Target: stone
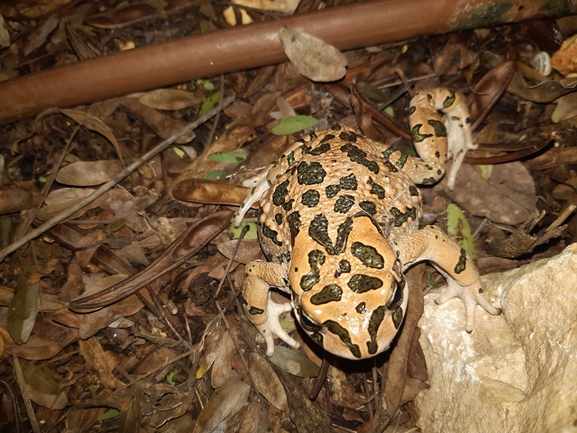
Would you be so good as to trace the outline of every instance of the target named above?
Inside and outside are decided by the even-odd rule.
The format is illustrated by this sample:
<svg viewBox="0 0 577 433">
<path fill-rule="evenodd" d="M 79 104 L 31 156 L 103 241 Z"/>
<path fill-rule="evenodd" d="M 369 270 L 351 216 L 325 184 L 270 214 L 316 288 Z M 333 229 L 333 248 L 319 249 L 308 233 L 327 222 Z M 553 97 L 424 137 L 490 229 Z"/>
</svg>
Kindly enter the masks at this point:
<svg viewBox="0 0 577 433">
<path fill-rule="evenodd" d="M 414 401 L 419 418 L 417 424 L 425 433 L 443 432 L 494 433 L 577 433 L 577 243 L 566 248 L 560 255 L 535 262 L 507 272 L 482 276 L 485 293 L 494 306 L 501 306 L 504 314 L 493 317 L 477 306 L 475 330 L 470 334 L 465 333 L 464 306 L 460 300 L 454 299 L 442 305 L 434 304 L 435 293 L 425 296 L 425 312 L 420 322 L 422 330 L 421 342 L 428 367 L 430 389 L 421 392 Z"/>
</svg>

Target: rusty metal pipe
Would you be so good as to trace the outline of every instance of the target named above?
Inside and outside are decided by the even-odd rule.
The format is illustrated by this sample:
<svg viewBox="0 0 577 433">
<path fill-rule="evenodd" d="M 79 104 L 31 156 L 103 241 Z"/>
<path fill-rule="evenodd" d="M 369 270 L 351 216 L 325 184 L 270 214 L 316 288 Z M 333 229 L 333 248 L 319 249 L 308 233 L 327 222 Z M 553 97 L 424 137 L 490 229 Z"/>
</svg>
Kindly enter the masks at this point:
<svg viewBox="0 0 577 433">
<path fill-rule="evenodd" d="M 74 106 L 205 77 L 269 65 L 286 60 L 277 33 L 281 23 L 271 20 L 258 23 L 180 39 L 96 58 L 5 81 L 0 83 L 0 124 L 37 114 L 46 108 Z M 284 18 L 283 22 L 292 28 L 305 31 L 330 43 L 342 50 L 351 49 L 421 36 L 547 17 L 555 17 L 577 13 L 577 1 L 491 0 L 387 0 L 372 2 L 365 2 Z"/>
</svg>

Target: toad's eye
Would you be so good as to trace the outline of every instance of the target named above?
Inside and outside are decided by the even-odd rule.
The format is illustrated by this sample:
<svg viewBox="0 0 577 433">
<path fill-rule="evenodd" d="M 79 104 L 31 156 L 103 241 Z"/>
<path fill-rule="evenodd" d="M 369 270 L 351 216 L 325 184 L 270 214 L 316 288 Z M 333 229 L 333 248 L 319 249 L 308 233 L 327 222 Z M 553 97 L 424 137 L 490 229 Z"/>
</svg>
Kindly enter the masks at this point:
<svg viewBox="0 0 577 433">
<path fill-rule="evenodd" d="M 299 312 L 300 320 L 301 325 L 302 325 L 305 330 L 311 332 L 320 331 L 322 327 L 318 322 L 309 317 L 305 310 L 301 308 Z"/>
<path fill-rule="evenodd" d="M 389 310 L 393 310 L 397 308 L 401 304 L 403 300 L 405 283 L 404 279 L 400 279 L 402 280 L 398 283 L 395 281 L 391 288 L 393 291 L 392 295 L 388 303 L 387 302 L 387 307 Z"/>
</svg>

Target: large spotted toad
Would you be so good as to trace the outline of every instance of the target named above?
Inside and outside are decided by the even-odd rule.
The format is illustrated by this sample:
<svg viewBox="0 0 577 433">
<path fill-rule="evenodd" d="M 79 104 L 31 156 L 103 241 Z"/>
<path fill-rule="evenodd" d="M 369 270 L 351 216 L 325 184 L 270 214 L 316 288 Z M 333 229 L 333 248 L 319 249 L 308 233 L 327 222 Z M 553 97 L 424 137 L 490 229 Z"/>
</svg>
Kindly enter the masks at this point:
<svg viewBox="0 0 577 433">
<path fill-rule="evenodd" d="M 255 261 L 247 265 L 243 293 L 246 313 L 265 339 L 269 357 L 274 351 L 273 333 L 294 348 L 300 345 L 280 327 L 279 314 L 292 309 L 301 326 L 314 341 L 333 354 L 350 359 L 368 358 L 386 350 L 400 327 L 407 307 L 408 291 L 403 272 L 409 265 L 422 260 L 430 260 L 446 278 L 448 286 L 437 301 L 444 302 L 453 297 L 462 298 L 466 309 L 466 330 L 470 332 L 474 324 L 474 308 L 478 304 L 491 314 L 500 314 L 483 296 L 477 269 L 466 252 L 436 226 L 418 227 L 422 213 L 420 193 L 414 184 L 433 184 L 443 176 L 448 149 L 446 129 L 454 143 L 470 148 L 469 118 L 459 95 L 446 89 L 434 89 L 417 95 L 411 100 L 410 119 L 413 140 L 420 159 L 366 138 L 351 129 L 338 125 L 297 142 L 266 170 L 251 181 L 255 187 L 236 217 L 237 226 L 252 204 L 260 199 L 259 238 L 268 262 Z M 291 294 L 291 303 L 279 304 L 271 300 L 269 290 L 272 286 Z M 444 111 L 447 129 L 436 110 Z M 455 157 L 465 152 L 452 148 Z"/>
</svg>

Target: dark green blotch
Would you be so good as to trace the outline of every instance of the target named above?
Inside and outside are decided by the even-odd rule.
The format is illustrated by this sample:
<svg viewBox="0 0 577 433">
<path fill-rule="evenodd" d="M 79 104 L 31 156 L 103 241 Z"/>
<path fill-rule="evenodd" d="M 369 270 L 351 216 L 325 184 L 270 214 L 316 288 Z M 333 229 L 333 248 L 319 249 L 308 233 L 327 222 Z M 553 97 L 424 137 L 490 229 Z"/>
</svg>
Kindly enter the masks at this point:
<svg viewBox="0 0 577 433">
<path fill-rule="evenodd" d="M 413 114 L 416 110 L 416 107 L 414 106 L 410 106 L 409 109 L 409 116 Z"/>
<path fill-rule="evenodd" d="M 390 172 L 394 172 L 392 173 L 398 172 L 398 169 L 388 160 L 384 162 L 384 164 Z"/>
<path fill-rule="evenodd" d="M 310 336 L 312 340 L 316 342 L 319 346 L 323 347 L 323 336 L 319 332 L 315 332 L 310 335 Z"/>
<path fill-rule="evenodd" d="M 341 130 L 342 128 L 340 124 L 336 123 L 337 124 L 333 124 L 331 127 L 332 130 L 337 131 Z"/>
<path fill-rule="evenodd" d="M 320 141 L 320 143 L 323 143 L 327 141 L 331 140 L 335 138 L 335 135 L 331 134 L 326 134 Z"/>
<path fill-rule="evenodd" d="M 339 138 L 344 141 L 355 143 L 356 143 L 358 135 L 353 132 L 342 132 L 339 134 Z"/>
<path fill-rule="evenodd" d="M 337 284 L 331 284 L 326 286 L 319 292 L 311 297 L 311 303 L 315 305 L 320 305 L 332 302 L 340 301 L 342 296 L 342 290 Z"/>
<path fill-rule="evenodd" d="M 376 195 L 381 200 L 385 198 L 385 191 L 384 187 L 383 187 L 372 180 L 372 178 L 369 178 L 368 183 L 371 187 L 370 194 Z"/>
<path fill-rule="evenodd" d="M 354 174 L 351 173 L 350 175 L 342 177 L 339 182 L 339 185 L 340 189 L 345 190 L 353 190 L 353 191 L 357 189 L 358 183 Z"/>
<path fill-rule="evenodd" d="M 291 238 L 291 244 L 294 248 L 295 239 L 298 234 L 300 230 L 301 221 L 300 220 L 300 216 L 299 212 L 294 212 L 289 215 L 288 214 L 287 220 L 289 227 Z"/>
<path fill-rule="evenodd" d="M 443 101 L 443 107 L 446 108 L 450 107 L 455 101 L 456 97 L 455 92 L 452 90 L 449 91 L 450 95 Z"/>
<path fill-rule="evenodd" d="M 380 288 L 383 284 L 382 280 L 378 279 L 378 278 L 362 274 L 356 274 L 351 277 L 348 283 L 348 285 L 354 292 L 359 293 L 364 293 L 368 291 L 373 290 Z"/>
<path fill-rule="evenodd" d="M 340 190 L 340 187 L 337 185 L 330 185 L 325 188 L 325 193 L 327 198 L 332 198 L 336 196 Z"/>
<path fill-rule="evenodd" d="M 284 206 L 282 206 L 285 211 L 288 212 L 291 210 L 294 202 L 294 199 L 292 199 L 287 202 L 282 205 Z"/>
<path fill-rule="evenodd" d="M 281 225 L 283 221 L 283 215 L 280 213 L 276 213 L 274 219 L 275 217 L 275 222 L 279 225 Z"/>
<path fill-rule="evenodd" d="M 308 255 L 308 262 L 311 269 L 308 273 L 304 274 L 301 278 L 300 285 L 303 290 L 306 291 L 310 290 L 319 280 L 320 276 L 319 268 L 324 264 L 325 260 L 325 256 L 323 252 L 319 250 L 311 250 Z"/>
<path fill-rule="evenodd" d="M 397 307 L 399 308 L 396 308 L 392 315 L 393 323 L 395 327 L 395 329 L 399 329 L 403 319 L 403 311 L 401 307 Z"/>
<path fill-rule="evenodd" d="M 354 357 L 359 358 L 361 357 L 360 349 L 359 349 L 358 345 L 352 343 L 348 331 L 336 322 L 331 320 L 327 320 L 322 325 L 330 332 L 337 335 L 348 347 Z"/>
<path fill-rule="evenodd" d="M 264 310 L 253 306 L 249 308 L 248 311 L 250 315 L 259 315 L 264 313 Z"/>
<path fill-rule="evenodd" d="M 282 242 L 281 242 L 277 239 L 278 233 L 277 231 L 273 230 L 270 228 L 265 224 L 263 224 L 262 227 L 262 235 L 270 239 L 274 244 L 278 246 L 282 246 Z"/>
<path fill-rule="evenodd" d="M 454 269 L 454 270 L 456 274 L 460 274 L 462 272 L 466 269 L 466 264 L 467 256 L 466 251 L 462 248 L 461 247 L 459 260 L 458 262 Z"/>
<path fill-rule="evenodd" d="M 367 213 L 372 216 L 376 214 L 377 212 L 375 203 L 370 201 L 363 201 L 359 203 L 359 207 L 365 211 Z"/>
<path fill-rule="evenodd" d="M 384 267 L 384 259 L 374 247 L 369 245 L 366 245 L 360 242 L 353 242 L 351 246 L 351 253 L 361 261 L 363 265 L 370 268 L 381 269 Z"/>
<path fill-rule="evenodd" d="M 419 194 L 419 192 L 416 186 L 412 185 L 410 186 L 409 187 L 409 192 L 411 196 L 418 196 Z"/>
<path fill-rule="evenodd" d="M 398 227 L 402 226 L 409 218 L 416 219 L 416 208 L 408 207 L 405 213 L 402 213 L 397 207 L 393 207 L 389 210 L 395 219 L 395 226 Z"/>
<path fill-rule="evenodd" d="M 398 150 L 393 147 L 390 147 L 388 148 L 382 152 L 382 155 L 383 159 L 388 160 L 391 154 L 396 152 Z"/>
<path fill-rule="evenodd" d="M 343 214 L 348 212 L 354 204 L 354 197 L 350 195 L 345 194 L 340 196 L 339 196 L 335 203 L 334 207 L 334 211 L 337 213 L 341 213 Z"/>
<path fill-rule="evenodd" d="M 379 172 L 379 167 L 377 163 L 366 158 L 367 154 L 358 147 L 350 143 L 348 143 L 340 147 L 342 151 L 347 153 L 347 155 L 352 162 L 365 166 L 368 170 L 376 174 L 380 173 Z"/>
<path fill-rule="evenodd" d="M 424 185 L 431 185 L 436 183 L 438 181 L 435 178 L 431 177 L 429 178 L 427 178 L 423 179 L 421 183 Z"/>
<path fill-rule="evenodd" d="M 318 156 L 323 154 L 330 150 L 330 146 L 328 143 L 324 143 L 319 146 L 311 150 L 309 153 L 310 154 L 314 156 Z"/>
<path fill-rule="evenodd" d="M 438 120 L 429 119 L 427 123 L 433 127 L 435 132 L 436 133 L 434 133 L 436 137 L 446 137 L 447 135 L 446 129 L 443 123 L 438 121 Z"/>
<path fill-rule="evenodd" d="M 420 128 L 424 125 L 420 124 L 417 124 L 412 128 L 411 133 L 412 139 L 414 143 L 419 143 L 427 139 L 428 138 L 434 136 L 431 134 L 421 134 L 420 132 Z"/>
<path fill-rule="evenodd" d="M 368 350 L 370 354 L 376 354 L 378 347 L 378 343 L 376 342 L 378 330 L 385 316 L 387 309 L 385 306 L 379 306 L 372 314 L 369 323 L 368 330 L 371 340 L 370 342 L 367 342 Z"/>
<path fill-rule="evenodd" d="M 364 302 L 360 302 L 355 308 L 356 312 L 360 314 L 364 314 L 367 312 L 366 303 Z"/>
<path fill-rule="evenodd" d="M 273 204 L 276 206 L 280 206 L 284 204 L 285 203 L 285 199 L 288 193 L 288 190 L 289 180 L 285 180 L 276 187 L 273 193 L 272 198 Z"/>
<path fill-rule="evenodd" d="M 300 185 L 312 185 L 322 183 L 326 175 L 326 172 L 320 163 L 316 162 L 307 163 L 303 161 L 297 167 L 297 180 Z"/>
<path fill-rule="evenodd" d="M 404 153 L 402 153 L 400 158 L 399 159 L 396 163 L 397 166 L 402 169 L 404 166 L 408 158 L 408 154 Z"/>
<path fill-rule="evenodd" d="M 320 198 L 320 194 L 318 191 L 314 190 L 308 190 L 303 193 L 301 200 L 301 203 L 306 206 L 311 208 L 317 206 L 319 202 Z"/>
<path fill-rule="evenodd" d="M 337 255 L 344 251 L 348 237 L 352 228 L 352 218 L 348 217 L 342 224 L 340 224 L 337 230 L 337 238 L 334 245 L 328 234 L 328 220 L 324 214 L 318 214 L 313 219 L 310 224 L 308 232 L 310 237 L 325 248 L 326 252 L 330 255 Z"/>
<path fill-rule="evenodd" d="M 334 276 L 336 277 L 334 278 L 338 278 L 344 273 L 349 273 L 351 270 L 351 266 L 349 262 L 348 261 L 344 259 L 339 262 L 339 267 L 335 272 Z"/>
<path fill-rule="evenodd" d="M 294 155 L 294 151 L 291 151 L 287 156 L 287 162 L 289 166 L 293 165 L 295 162 L 296 161 Z"/>
</svg>

